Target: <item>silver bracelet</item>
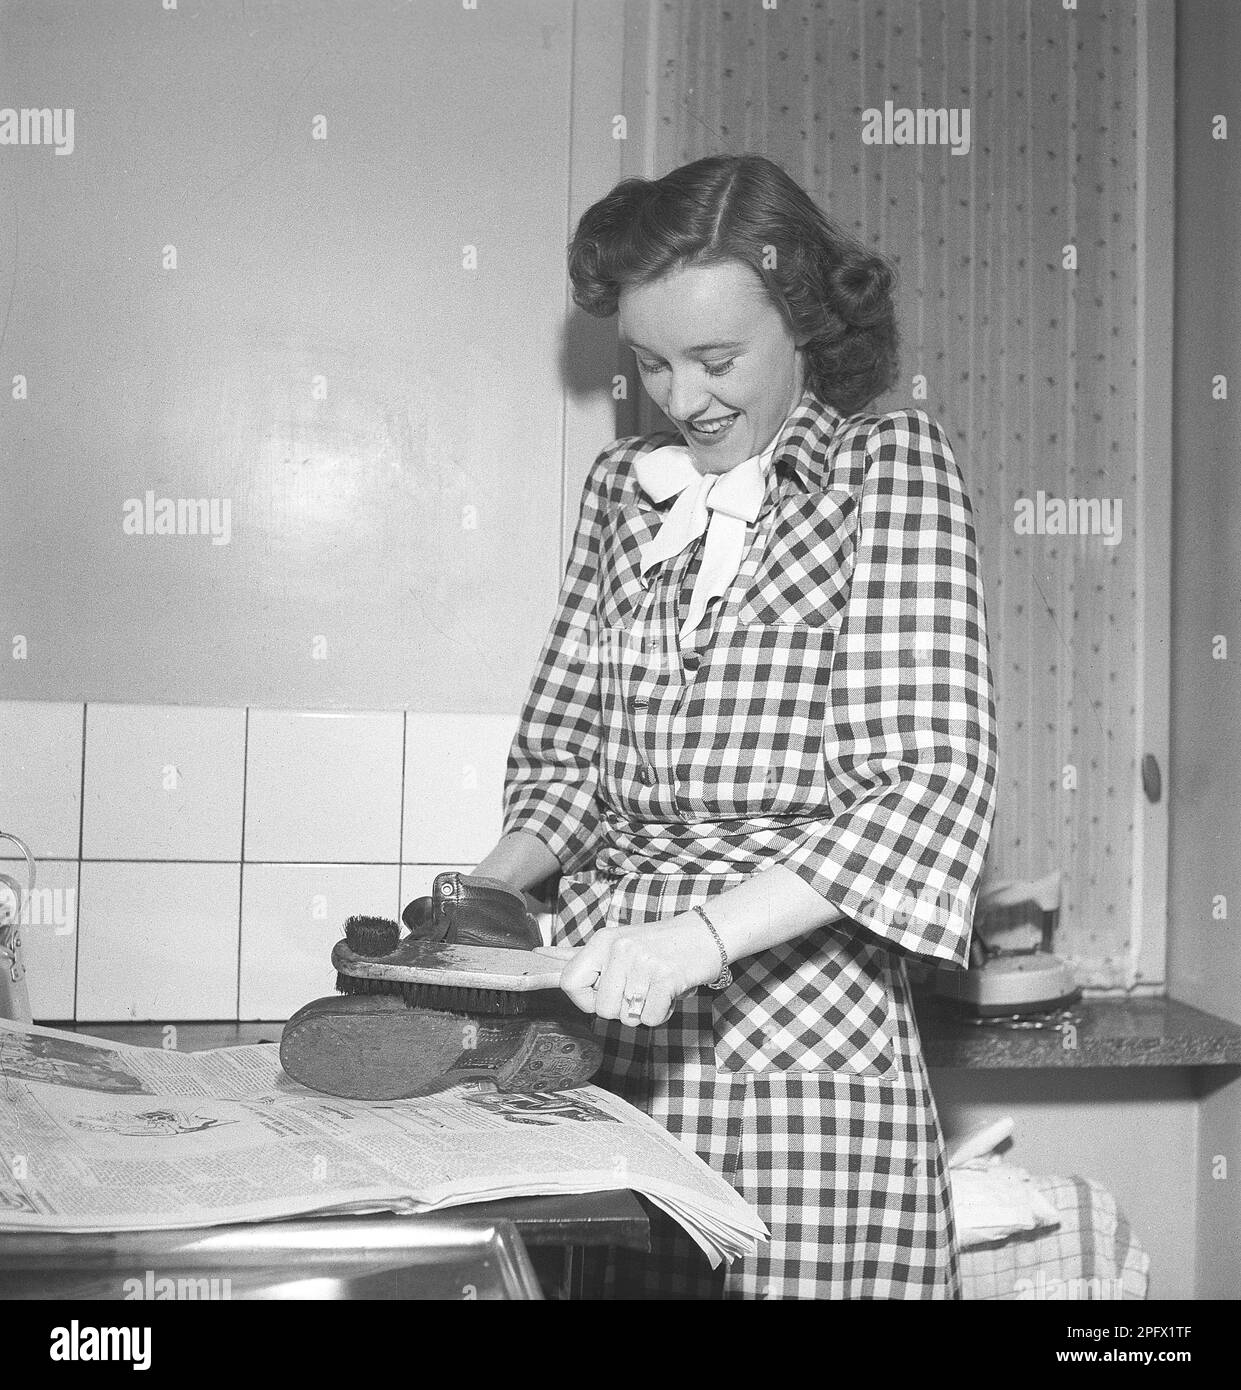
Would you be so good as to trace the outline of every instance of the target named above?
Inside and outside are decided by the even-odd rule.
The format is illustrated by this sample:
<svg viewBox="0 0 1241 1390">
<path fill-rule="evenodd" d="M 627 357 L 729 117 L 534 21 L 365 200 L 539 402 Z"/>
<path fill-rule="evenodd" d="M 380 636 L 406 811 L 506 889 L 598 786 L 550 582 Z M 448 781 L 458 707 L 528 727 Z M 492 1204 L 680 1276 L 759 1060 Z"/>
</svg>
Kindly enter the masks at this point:
<svg viewBox="0 0 1241 1390">
<path fill-rule="evenodd" d="M 714 991 L 719 991 L 727 988 L 733 984 L 733 976 L 731 971 L 725 946 L 717 930 L 701 907 L 697 906 L 691 909 L 698 914 L 710 932 L 720 952 L 722 967 L 720 974 L 708 984 L 708 988 Z"/>
</svg>

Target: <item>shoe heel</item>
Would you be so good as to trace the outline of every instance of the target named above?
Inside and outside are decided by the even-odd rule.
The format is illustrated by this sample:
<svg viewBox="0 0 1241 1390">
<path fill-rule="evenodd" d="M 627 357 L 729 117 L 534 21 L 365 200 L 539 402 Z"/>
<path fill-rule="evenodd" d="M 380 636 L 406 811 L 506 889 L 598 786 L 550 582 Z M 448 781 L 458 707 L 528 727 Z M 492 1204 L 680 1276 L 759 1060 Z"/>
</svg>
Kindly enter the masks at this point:
<svg viewBox="0 0 1241 1390">
<path fill-rule="evenodd" d="M 603 1058 L 602 1046 L 592 1034 L 568 1028 L 553 1020 L 529 1020 L 526 1025 L 518 1050 L 509 1062 L 498 1070 L 494 1078 L 501 1091 L 553 1091 L 585 1085 L 601 1066 Z"/>
</svg>

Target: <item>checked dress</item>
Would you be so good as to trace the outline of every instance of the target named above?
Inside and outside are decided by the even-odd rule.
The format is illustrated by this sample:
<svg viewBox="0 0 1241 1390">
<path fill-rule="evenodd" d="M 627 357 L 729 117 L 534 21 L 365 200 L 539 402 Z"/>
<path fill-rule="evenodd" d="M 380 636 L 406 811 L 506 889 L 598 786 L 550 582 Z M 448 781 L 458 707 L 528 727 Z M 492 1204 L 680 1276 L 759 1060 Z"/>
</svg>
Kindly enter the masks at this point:
<svg viewBox="0 0 1241 1390">
<path fill-rule="evenodd" d="M 762 503 L 734 582 L 692 633 L 678 637 L 701 557 L 702 539 L 642 575 L 638 553 L 666 516 L 637 486 L 634 458 L 677 439 L 667 433 L 619 440 L 600 455 L 589 476 L 557 614 L 538 663 L 508 762 L 504 829 L 535 833 L 563 866 L 555 939 L 578 946 L 600 927 L 659 921 L 684 912 L 775 863 L 798 873 L 842 914 L 831 924 L 733 963 L 734 984 L 718 994 L 699 989 L 658 1029 L 595 1020 L 606 1047 L 599 1081 L 653 1116 L 727 1179 L 764 1217 L 772 1237 L 755 1255 L 713 1273 L 697 1247 L 672 1223 L 656 1223 L 651 1256 L 617 1255 L 610 1285 L 614 1297 L 951 1298 L 959 1291 L 951 1201 L 941 1137 L 910 1004 L 905 958 L 963 965 L 994 807 L 996 738 L 983 597 L 970 506 L 946 435 L 920 410 L 845 417 L 807 392 L 779 431 Z"/>
</svg>

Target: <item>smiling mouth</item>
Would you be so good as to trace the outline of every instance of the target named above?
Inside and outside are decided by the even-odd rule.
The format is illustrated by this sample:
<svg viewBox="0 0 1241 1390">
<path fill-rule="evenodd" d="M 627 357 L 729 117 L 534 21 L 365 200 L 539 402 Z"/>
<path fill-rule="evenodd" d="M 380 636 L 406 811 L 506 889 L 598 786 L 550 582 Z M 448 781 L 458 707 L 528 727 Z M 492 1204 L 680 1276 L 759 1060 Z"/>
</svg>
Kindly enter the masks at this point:
<svg viewBox="0 0 1241 1390">
<path fill-rule="evenodd" d="M 684 427 L 695 437 L 705 440 L 717 438 L 727 432 L 730 427 L 739 416 L 739 411 L 728 415 L 701 420 L 695 424 L 686 423 Z"/>
</svg>

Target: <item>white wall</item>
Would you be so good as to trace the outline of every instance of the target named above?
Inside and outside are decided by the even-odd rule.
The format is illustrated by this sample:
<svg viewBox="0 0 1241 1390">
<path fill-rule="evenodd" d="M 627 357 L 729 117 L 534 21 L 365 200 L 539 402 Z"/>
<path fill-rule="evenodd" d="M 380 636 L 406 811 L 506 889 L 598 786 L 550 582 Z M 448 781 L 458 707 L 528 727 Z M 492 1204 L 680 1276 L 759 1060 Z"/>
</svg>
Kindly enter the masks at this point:
<svg viewBox="0 0 1241 1390">
<path fill-rule="evenodd" d="M 565 402 L 561 358 L 570 167 L 573 0 L 513 0 L 476 7 L 397 0 L 182 0 L 175 10 L 121 0 L 4 5 L 0 20 L 0 86 L 5 103 L 74 109 L 75 148 L 0 148 L 0 296 L 13 287 L 0 349 L 0 510 L 6 521 L 0 553 L 0 698 L 516 713 L 558 589 Z M 230 506 L 231 538 L 123 534 L 124 504 L 153 497 L 214 500 Z M 27 399 L 10 399 L 9 381 L 25 376 Z M 10 660 L 10 642 L 21 637 L 25 659 Z"/>
</svg>

